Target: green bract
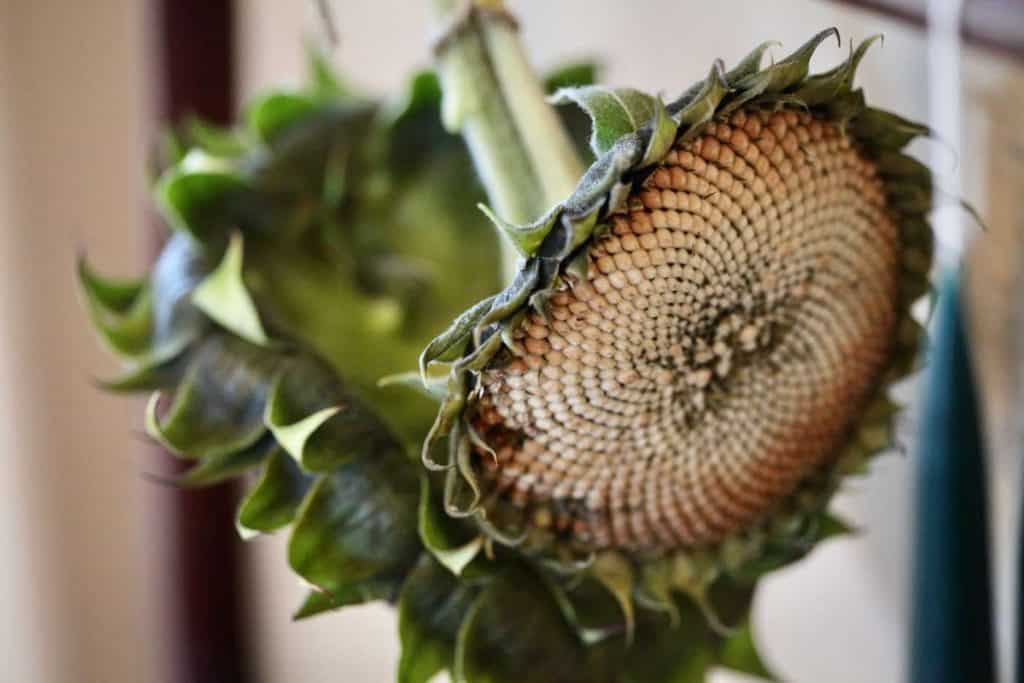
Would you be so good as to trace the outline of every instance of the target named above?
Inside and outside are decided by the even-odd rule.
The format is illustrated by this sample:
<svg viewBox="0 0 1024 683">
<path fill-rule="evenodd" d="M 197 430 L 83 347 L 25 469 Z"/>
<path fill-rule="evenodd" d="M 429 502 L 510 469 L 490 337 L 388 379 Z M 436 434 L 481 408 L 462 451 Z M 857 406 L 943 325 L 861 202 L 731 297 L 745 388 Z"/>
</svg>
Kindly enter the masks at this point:
<svg viewBox="0 0 1024 683">
<path fill-rule="evenodd" d="M 423 550 L 417 529 L 421 494 L 420 476 L 409 454 L 423 439 L 433 411 L 430 399 L 377 384 L 381 377 L 413 363 L 428 334 L 461 306 L 497 286 L 497 252 L 491 236 L 477 228 L 479 193 L 461 142 L 443 131 L 437 118 L 439 88 L 431 73 L 415 77 L 404 99 L 388 106 L 348 93 L 315 57 L 313 85 L 302 91 L 267 94 L 246 107 L 245 126 L 224 130 L 194 121 L 170 139 L 168 164 L 155 183 L 156 200 L 173 230 L 150 276 L 134 283 L 101 278 L 82 259 L 78 272 L 88 311 L 104 342 L 127 363 L 126 374 L 104 385 L 122 391 L 154 390 L 146 414 L 146 432 L 174 453 L 195 463 L 179 482 L 184 486 L 206 485 L 251 471 L 257 478 L 238 510 L 237 527 L 245 538 L 291 526 L 289 562 L 315 590 L 297 614 L 304 616 L 354 602 L 397 598 L 404 576 L 415 567 Z M 466 259 L 481 264 L 485 273 L 466 284 L 449 275 Z"/>
</svg>

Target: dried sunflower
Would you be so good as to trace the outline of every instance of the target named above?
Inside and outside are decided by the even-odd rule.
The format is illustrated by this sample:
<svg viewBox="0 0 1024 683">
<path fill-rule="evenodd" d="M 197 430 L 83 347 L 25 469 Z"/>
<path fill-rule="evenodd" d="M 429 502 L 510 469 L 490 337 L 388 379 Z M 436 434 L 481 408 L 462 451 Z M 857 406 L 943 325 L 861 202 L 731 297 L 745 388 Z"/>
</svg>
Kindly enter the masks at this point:
<svg viewBox="0 0 1024 683">
<path fill-rule="evenodd" d="M 830 28 L 778 63 L 761 68 L 765 43 L 729 71 L 716 61 L 707 77 L 670 104 L 635 90 L 589 87 L 561 90 L 554 99 L 578 103 L 593 119 L 592 147 L 597 157 L 572 194 L 535 222 L 519 226 L 493 219 L 522 255 L 516 278 L 506 289 L 470 308 L 420 356 L 425 383 L 443 388 L 444 402 L 422 454 L 426 469 L 443 472 L 446 512 L 474 524 L 483 538 L 514 549 L 570 577 L 569 587 L 586 577 L 608 588 L 620 604 L 627 634 L 638 620 L 633 603 L 678 617 L 680 594 L 705 611 L 711 630 L 700 642 L 729 643 L 730 623 L 716 605 L 716 590 L 726 602 L 766 572 L 792 562 L 842 526 L 825 508 L 845 475 L 860 471 L 871 456 L 890 447 L 896 406 L 887 395 L 890 384 L 910 373 L 922 334 L 910 307 L 928 288 L 932 241 L 925 215 L 932 203 L 929 171 L 901 150 L 926 128 L 868 106 L 853 77 L 872 39 L 859 44 L 842 64 L 822 74 L 809 75 L 809 61 L 820 43 L 839 34 Z M 449 365 L 447 375 L 428 374 L 435 361 Z"/>
<path fill-rule="evenodd" d="M 530 225 L 496 222 L 522 256 L 513 284 L 466 310 L 419 358 L 428 393 L 442 402 L 438 416 L 427 398 L 379 386 L 379 378 L 411 365 L 429 336 L 467 304 L 497 289 L 497 251 L 474 210 L 480 196 L 466 150 L 440 127 L 438 80 L 421 74 L 401 106 L 391 107 L 351 94 L 317 60 L 308 90 L 270 94 L 248 107 L 245 126 L 227 131 L 194 124 L 171 146 L 172 162 L 157 182 L 157 197 L 174 232 L 149 278 L 135 283 L 103 279 L 82 262 L 79 274 L 90 314 L 107 344 L 129 361 L 130 373 L 108 385 L 117 390 L 155 390 L 147 412 L 147 431 L 173 451 L 196 461 L 182 483 L 196 486 L 262 468 L 237 517 L 245 536 L 291 527 L 289 562 L 314 589 L 299 616 L 375 599 L 398 603 L 401 683 L 424 683 L 444 669 L 460 682 L 645 683 L 699 680 L 715 665 L 772 677 L 756 653 L 747 621 L 754 586 L 764 573 L 793 561 L 844 526 L 825 511 L 838 483 L 891 441 L 890 384 L 910 371 L 921 334 L 909 306 L 926 291 L 931 252 L 929 172 L 900 151 L 925 128 L 868 106 L 852 79 L 870 40 L 832 71 L 810 77 L 807 63 L 830 29 L 779 63 L 762 68 L 763 44 L 731 71 L 716 62 L 707 77 L 671 104 L 638 91 L 590 87 L 586 69 L 562 73 L 556 102 L 575 102 L 591 117 L 594 161 L 570 196 Z M 444 375 L 428 372 L 434 362 L 450 366 Z"/>
</svg>

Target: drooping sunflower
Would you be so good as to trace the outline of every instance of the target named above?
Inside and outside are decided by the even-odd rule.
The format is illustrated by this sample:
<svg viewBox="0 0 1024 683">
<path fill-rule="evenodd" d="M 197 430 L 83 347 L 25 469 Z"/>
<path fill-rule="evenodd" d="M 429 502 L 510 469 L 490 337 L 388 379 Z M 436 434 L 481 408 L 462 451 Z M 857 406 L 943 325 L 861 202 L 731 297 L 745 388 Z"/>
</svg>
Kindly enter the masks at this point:
<svg viewBox="0 0 1024 683">
<path fill-rule="evenodd" d="M 474 524 L 485 537 L 578 580 L 588 576 L 608 588 L 621 604 L 626 631 L 633 629 L 635 603 L 677 615 L 679 593 L 704 610 L 713 631 L 725 638 L 731 627 L 715 604 L 716 585 L 751 586 L 763 573 L 796 560 L 841 525 L 826 509 L 844 476 L 860 471 L 871 456 L 891 446 L 895 405 L 888 396 L 889 385 L 910 373 L 922 334 L 910 306 L 927 291 L 932 242 L 925 214 L 931 207 L 930 172 L 901 150 L 926 128 L 869 106 L 853 77 L 873 38 L 860 44 L 842 64 L 822 74 L 808 75 L 811 56 L 823 41 L 838 34 L 832 29 L 821 32 L 792 55 L 762 69 L 765 43 L 729 71 L 716 61 L 707 77 L 670 104 L 633 90 L 587 87 L 562 90 L 555 100 L 577 102 L 592 116 L 594 161 L 572 195 L 530 225 L 496 223 L 521 252 L 520 266 L 512 285 L 469 309 L 427 347 L 420 360 L 425 383 L 444 388 L 444 402 L 422 455 L 427 469 L 445 472 L 445 510 Z M 434 362 L 447 363 L 447 375 L 429 374 Z"/>
<path fill-rule="evenodd" d="M 469 683 L 646 683 L 698 681 L 715 665 L 771 678 L 756 652 L 747 620 L 753 590 L 762 574 L 796 560 L 843 526 L 825 510 L 842 479 L 890 444 L 895 409 L 887 387 L 911 370 L 921 334 L 909 308 L 926 290 L 931 253 L 929 172 L 901 150 L 926 128 L 868 106 L 853 77 L 869 40 L 832 71 L 809 76 L 808 60 L 832 30 L 821 33 L 791 56 L 762 69 L 766 43 L 729 71 L 716 61 L 707 77 L 670 104 L 634 90 L 588 86 L 586 69 L 562 73 L 555 101 L 578 104 L 593 119 L 590 143 L 596 159 L 571 195 L 528 226 L 496 222 L 522 255 L 513 284 L 467 309 L 419 358 L 428 393 L 442 402 L 436 421 L 430 399 L 378 382 L 409 367 L 431 335 L 471 302 L 498 290 L 498 253 L 474 206 L 482 199 L 467 152 L 440 124 L 438 80 L 422 74 L 397 107 L 351 94 L 317 60 L 312 87 L 262 97 L 246 110 L 245 124 L 229 131 L 194 125 L 179 139 L 155 192 L 173 233 L 150 276 L 136 283 L 105 280 L 82 263 L 80 274 L 89 312 L 106 342 L 128 361 L 130 372 L 110 388 L 154 391 L 147 413 L 147 431 L 171 450 L 196 462 L 181 483 L 199 485 L 252 471 L 258 474 L 237 515 L 245 537 L 290 527 L 289 563 L 313 588 L 300 617 L 372 599 L 397 603 L 402 649 L 398 681 L 424 683 L 443 670 Z"/>
</svg>

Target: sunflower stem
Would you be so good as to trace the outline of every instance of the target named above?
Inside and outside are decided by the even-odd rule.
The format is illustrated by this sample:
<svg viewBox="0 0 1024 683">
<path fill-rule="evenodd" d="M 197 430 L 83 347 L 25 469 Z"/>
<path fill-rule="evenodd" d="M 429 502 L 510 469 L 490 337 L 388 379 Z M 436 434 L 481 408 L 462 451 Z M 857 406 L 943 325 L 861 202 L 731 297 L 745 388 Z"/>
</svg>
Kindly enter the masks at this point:
<svg viewBox="0 0 1024 683">
<path fill-rule="evenodd" d="M 551 105 L 547 102 L 541 82 L 527 60 L 517 35 L 516 23 L 500 0 L 431 0 L 440 29 L 435 48 L 438 69 L 443 91 L 442 116 L 446 127 L 464 138 L 492 207 L 501 218 L 512 223 L 527 223 L 537 218 L 553 205 L 570 195 L 584 170 L 570 138 Z M 506 276 L 515 272 L 516 254 L 511 244 L 504 240 Z"/>
</svg>

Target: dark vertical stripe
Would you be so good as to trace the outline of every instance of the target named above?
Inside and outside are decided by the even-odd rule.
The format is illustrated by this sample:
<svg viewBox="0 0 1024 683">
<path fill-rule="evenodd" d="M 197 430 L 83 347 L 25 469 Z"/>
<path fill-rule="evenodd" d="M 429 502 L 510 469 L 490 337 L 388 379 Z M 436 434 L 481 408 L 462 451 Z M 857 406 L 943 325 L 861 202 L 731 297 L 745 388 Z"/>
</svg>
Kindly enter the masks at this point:
<svg viewBox="0 0 1024 683">
<path fill-rule="evenodd" d="M 960 286 L 957 277 L 949 277 L 941 291 L 924 392 L 922 418 L 916 458 L 915 531 L 912 579 L 912 625 L 909 679 L 912 683 L 986 683 L 994 680 L 994 654 L 989 561 L 984 452 L 980 426 L 980 416 L 961 308 Z"/>
<path fill-rule="evenodd" d="M 151 526 L 159 529 L 149 540 L 157 559 L 150 563 L 159 592 L 160 635 L 158 645 L 163 670 L 154 678 L 171 683 L 231 683 L 249 681 L 243 624 L 244 600 L 240 542 L 233 524 L 237 495 L 233 486 L 223 485 L 201 490 L 149 489 L 144 495 L 153 500 L 154 516 Z M 152 107 L 154 141 L 160 130 L 193 114 L 216 123 L 230 123 L 235 109 L 234 64 L 234 16 L 232 0 L 156 0 L 150 4 Z M 164 473 L 179 473 L 184 469 L 178 459 L 162 451 L 156 456 Z M 154 220 L 156 227 L 151 229 L 155 253 L 167 232 L 161 221 Z"/>
</svg>

